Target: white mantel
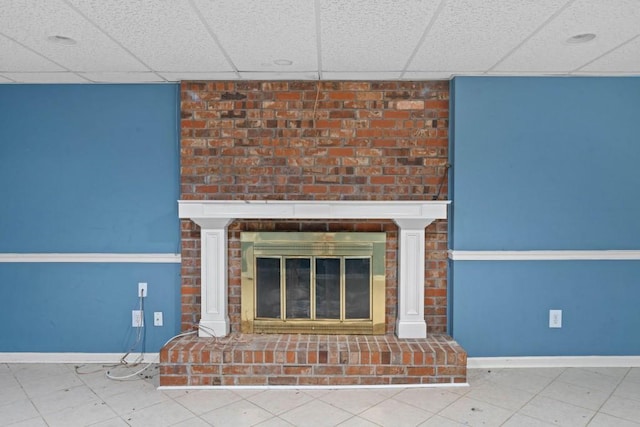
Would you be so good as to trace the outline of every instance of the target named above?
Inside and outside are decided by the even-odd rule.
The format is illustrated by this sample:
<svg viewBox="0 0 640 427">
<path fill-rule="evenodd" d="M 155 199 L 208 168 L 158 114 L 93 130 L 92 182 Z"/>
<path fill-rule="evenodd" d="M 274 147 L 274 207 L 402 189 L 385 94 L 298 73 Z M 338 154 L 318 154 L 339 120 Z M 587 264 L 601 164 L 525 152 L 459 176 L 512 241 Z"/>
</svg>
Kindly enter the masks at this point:
<svg viewBox="0 0 640 427">
<path fill-rule="evenodd" d="M 179 218 L 189 218 L 201 227 L 201 305 L 200 336 L 226 336 L 230 330 L 227 306 L 227 227 L 234 219 L 325 219 L 329 220 L 344 219 L 391 219 L 399 226 L 398 271 L 398 315 L 395 333 L 401 338 L 426 338 L 426 325 L 424 314 L 425 229 L 434 220 L 447 218 L 447 207 L 450 201 L 234 201 L 226 200 L 204 201 L 179 200 Z"/>
</svg>

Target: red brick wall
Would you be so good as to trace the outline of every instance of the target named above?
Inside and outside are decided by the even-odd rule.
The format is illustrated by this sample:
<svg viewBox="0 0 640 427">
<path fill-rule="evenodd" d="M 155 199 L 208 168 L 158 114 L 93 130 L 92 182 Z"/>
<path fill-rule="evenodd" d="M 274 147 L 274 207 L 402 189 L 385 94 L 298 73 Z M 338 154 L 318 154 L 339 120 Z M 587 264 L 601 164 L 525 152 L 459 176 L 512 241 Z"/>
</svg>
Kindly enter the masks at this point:
<svg viewBox="0 0 640 427">
<path fill-rule="evenodd" d="M 181 89 L 181 199 L 382 200 L 431 200 L 438 190 L 447 163 L 449 87 L 447 82 L 183 82 Z M 397 227 L 389 221 L 376 222 L 270 221 L 237 221 L 229 226 L 229 296 L 232 331 L 239 327 L 239 232 L 243 230 L 268 230 L 387 231 L 387 316 L 388 332 L 392 332 L 396 311 L 396 267 Z M 426 229 L 425 315 L 430 332 L 444 332 L 446 328 L 446 265 L 447 221 L 438 221 Z M 182 221 L 182 327 L 187 330 L 197 323 L 200 311 L 199 230 L 191 221 Z M 440 198 L 446 198 L 446 180 Z"/>
</svg>

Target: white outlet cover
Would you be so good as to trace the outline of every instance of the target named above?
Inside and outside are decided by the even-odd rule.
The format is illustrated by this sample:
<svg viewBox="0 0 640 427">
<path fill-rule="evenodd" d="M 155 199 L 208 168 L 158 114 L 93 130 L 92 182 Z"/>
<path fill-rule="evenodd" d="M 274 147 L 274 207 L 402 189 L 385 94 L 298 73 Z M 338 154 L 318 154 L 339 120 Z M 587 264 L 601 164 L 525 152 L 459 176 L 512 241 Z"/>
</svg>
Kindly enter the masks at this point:
<svg viewBox="0 0 640 427">
<path fill-rule="evenodd" d="M 141 297 L 146 297 L 148 296 L 147 287 L 147 283 L 145 282 L 139 282 L 138 285 L 138 297 L 143 296 Z"/>
<path fill-rule="evenodd" d="M 163 313 L 161 312 L 154 312 L 154 326 L 163 326 Z"/>
<path fill-rule="evenodd" d="M 132 310 L 132 327 L 143 327 L 144 325 L 144 319 L 141 310 Z"/>
<path fill-rule="evenodd" d="M 561 328 L 562 326 L 562 310 L 552 309 L 553 310 L 549 310 L 549 328 Z"/>
</svg>

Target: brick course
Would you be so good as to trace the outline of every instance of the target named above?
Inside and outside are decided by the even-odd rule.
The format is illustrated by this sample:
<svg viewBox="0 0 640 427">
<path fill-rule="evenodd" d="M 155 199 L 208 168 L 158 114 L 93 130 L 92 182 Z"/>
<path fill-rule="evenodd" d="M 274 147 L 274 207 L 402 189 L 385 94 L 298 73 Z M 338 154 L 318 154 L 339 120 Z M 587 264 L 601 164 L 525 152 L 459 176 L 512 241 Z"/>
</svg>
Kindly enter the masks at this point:
<svg viewBox="0 0 640 427">
<path fill-rule="evenodd" d="M 305 81 L 271 82 L 239 81 L 235 82 L 184 82 L 181 86 L 181 199 L 278 200 L 432 200 L 446 171 L 448 139 L 448 82 L 313 82 Z M 239 330 L 239 232 L 243 230 L 360 231 L 387 231 L 387 332 L 393 332 L 396 306 L 396 265 L 397 227 L 390 221 L 350 221 L 330 223 L 319 221 L 245 221 L 233 222 L 229 228 L 229 307 L 232 331 Z M 430 334 L 446 332 L 446 267 L 447 221 L 436 221 L 426 229 L 425 314 Z M 190 330 L 197 324 L 200 312 L 200 254 L 199 229 L 192 221 L 182 220 L 182 330 Z M 440 198 L 446 198 L 447 184 L 445 179 Z"/>
</svg>

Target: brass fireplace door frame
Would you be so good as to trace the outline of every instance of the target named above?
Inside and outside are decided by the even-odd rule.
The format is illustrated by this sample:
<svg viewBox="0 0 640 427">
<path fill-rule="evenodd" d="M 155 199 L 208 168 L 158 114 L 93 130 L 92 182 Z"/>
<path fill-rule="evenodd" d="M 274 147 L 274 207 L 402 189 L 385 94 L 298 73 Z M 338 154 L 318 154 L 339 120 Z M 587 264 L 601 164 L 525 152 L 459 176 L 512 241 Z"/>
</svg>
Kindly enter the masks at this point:
<svg viewBox="0 0 640 427">
<path fill-rule="evenodd" d="M 386 233 L 347 232 L 241 232 L 242 265 L 241 276 L 241 332 L 246 333 L 300 333 L 323 334 L 385 334 L 385 299 Z M 256 318 L 256 293 L 255 286 L 256 257 L 337 257 L 370 258 L 371 280 L 370 305 L 370 319 L 288 319 Z"/>
</svg>

